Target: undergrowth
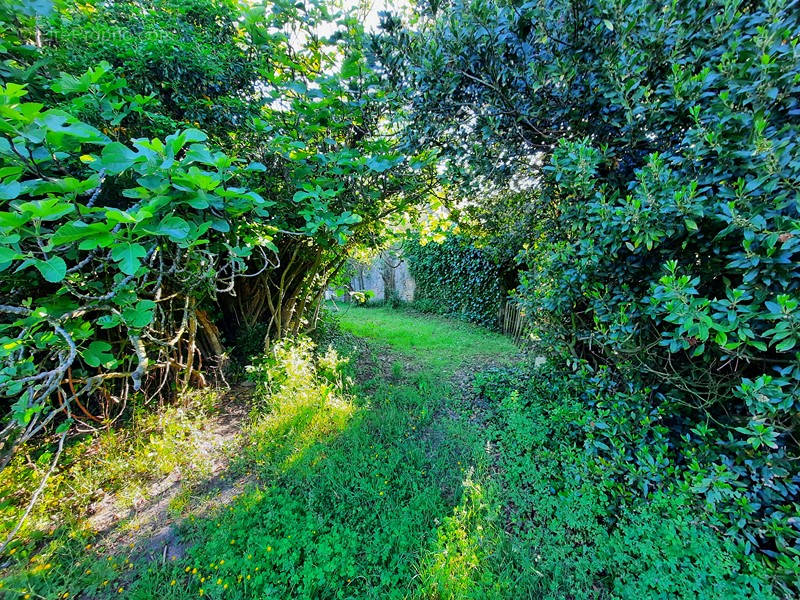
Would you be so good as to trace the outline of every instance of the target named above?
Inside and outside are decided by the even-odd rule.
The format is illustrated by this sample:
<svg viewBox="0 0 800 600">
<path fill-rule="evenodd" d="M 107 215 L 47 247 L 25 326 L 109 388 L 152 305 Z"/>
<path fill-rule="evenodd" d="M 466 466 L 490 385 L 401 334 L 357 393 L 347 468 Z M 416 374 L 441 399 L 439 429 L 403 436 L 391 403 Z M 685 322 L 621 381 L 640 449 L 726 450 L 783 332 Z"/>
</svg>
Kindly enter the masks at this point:
<svg viewBox="0 0 800 600">
<path fill-rule="evenodd" d="M 202 443 L 205 427 L 216 410 L 219 395 L 209 390 L 184 394 L 181 403 L 154 411 L 135 405 L 128 420 L 115 428 L 75 438 L 65 449 L 57 467 L 7 553 L 8 560 L 0 564 L 0 590 L 23 597 L 56 597 L 80 591 L 111 589 L 117 579 L 134 567 L 128 556 L 133 548 L 119 548 L 110 553 L 105 548 L 95 547 L 98 532 L 90 518 L 102 501 L 108 501 L 105 510 L 122 511 L 150 502 L 149 485 L 178 468 L 183 469 L 186 481 L 196 481 L 208 476 L 210 465 Z M 53 447 L 45 445 L 31 447 L 16 457 L 4 471 L 5 478 L 0 493 L 0 533 L 4 537 L 18 522 L 52 457 Z M 123 521 L 121 525 L 136 528 L 136 523 Z"/>
<path fill-rule="evenodd" d="M 174 512 L 182 518 L 177 532 L 183 551 L 175 561 L 150 561 L 123 548 L 109 554 L 78 521 L 66 521 L 60 533 L 34 555 L 18 553 L 5 572 L 4 589 L 37 597 L 131 598 L 136 599 L 389 598 L 422 600 L 643 598 L 772 599 L 787 596 L 753 559 L 742 554 L 734 539 L 721 532 L 659 454 L 650 460 L 650 429 L 659 427 L 658 421 L 629 421 L 637 415 L 605 412 L 614 395 L 587 371 L 571 372 L 537 360 L 510 363 L 516 349 L 507 339 L 466 324 L 380 308 L 345 311 L 319 331 L 316 342 L 302 338 L 274 344 L 268 355 L 254 358 L 247 371 L 254 385 L 243 443 L 226 476 L 248 475 L 249 484 L 226 501 L 199 508 L 190 497 L 176 496 Z M 137 456 L 145 457 L 169 442 L 142 434 Z M 616 443 L 600 435 L 612 421 L 619 430 Z M 660 474 L 663 481 L 642 487 L 645 474 Z M 586 402 L 594 389 L 606 402 Z M 626 455 L 623 449 L 636 441 L 640 445 Z M 150 459 L 152 472 L 163 468 Z M 179 456 L 185 447 L 172 445 Z"/>
<path fill-rule="evenodd" d="M 637 478 L 645 461 L 637 461 L 648 449 L 628 447 L 628 454 L 613 455 L 602 441 L 598 452 L 597 432 L 609 426 L 603 411 L 586 403 L 583 396 L 593 383 L 586 373 L 571 373 L 548 364 L 538 369 L 525 363 L 510 369 L 494 369 L 478 376 L 476 385 L 482 394 L 493 403 L 491 437 L 495 445 L 495 469 L 506 511 L 504 522 L 511 548 L 507 556 L 514 572 L 538 574 L 516 580 L 523 597 L 602 597 L 600 590 L 620 598 L 775 598 L 758 562 L 741 554 L 734 540 L 721 534 L 673 472 L 665 464 L 651 463 L 653 471 L 661 470 L 662 484 L 642 489 Z M 658 423 L 636 420 L 629 411 L 628 434 L 646 442 L 648 427 L 658 427 Z"/>
</svg>

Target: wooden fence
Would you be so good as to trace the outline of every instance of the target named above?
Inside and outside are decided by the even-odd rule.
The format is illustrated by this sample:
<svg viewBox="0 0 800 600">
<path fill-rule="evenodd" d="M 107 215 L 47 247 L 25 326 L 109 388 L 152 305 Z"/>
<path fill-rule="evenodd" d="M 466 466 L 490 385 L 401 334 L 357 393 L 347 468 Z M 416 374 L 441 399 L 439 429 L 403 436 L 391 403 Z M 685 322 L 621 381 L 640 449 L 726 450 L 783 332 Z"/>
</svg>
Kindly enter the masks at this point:
<svg viewBox="0 0 800 600">
<path fill-rule="evenodd" d="M 527 336 L 529 329 L 529 321 L 525 314 L 524 309 L 514 302 L 510 301 L 506 301 L 501 306 L 499 312 L 499 323 L 503 333 L 511 337 L 517 343 L 523 343 L 527 340 Z"/>
</svg>

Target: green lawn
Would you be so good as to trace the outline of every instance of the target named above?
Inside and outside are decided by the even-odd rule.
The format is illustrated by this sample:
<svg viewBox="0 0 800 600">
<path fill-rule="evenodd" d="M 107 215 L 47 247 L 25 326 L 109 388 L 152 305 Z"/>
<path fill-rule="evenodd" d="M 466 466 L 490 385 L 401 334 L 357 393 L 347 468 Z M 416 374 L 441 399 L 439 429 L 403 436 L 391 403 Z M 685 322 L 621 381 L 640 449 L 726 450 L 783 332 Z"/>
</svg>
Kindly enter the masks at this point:
<svg viewBox="0 0 800 600">
<path fill-rule="evenodd" d="M 474 325 L 453 320 L 383 307 L 343 306 L 337 314 L 343 329 L 361 337 L 384 344 L 414 358 L 427 367 L 449 374 L 461 366 L 476 361 L 507 361 L 517 352 L 517 348 L 509 338 Z"/>
</svg>

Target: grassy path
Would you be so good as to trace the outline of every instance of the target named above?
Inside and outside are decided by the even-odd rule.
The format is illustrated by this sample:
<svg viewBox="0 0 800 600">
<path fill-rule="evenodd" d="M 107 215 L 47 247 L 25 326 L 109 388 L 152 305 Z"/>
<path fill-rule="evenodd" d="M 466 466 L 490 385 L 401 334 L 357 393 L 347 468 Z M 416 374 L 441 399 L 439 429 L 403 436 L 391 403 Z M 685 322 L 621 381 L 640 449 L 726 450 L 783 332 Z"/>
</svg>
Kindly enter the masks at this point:
<svg viewBox="0 0 800 600">
<path fill-rule="evenodd" d="M 417 368 L 445 379 L 460 368 L 510 359 L 518 351 L 508 338 L 487 330 L 462 322 L 381 308 L 366 308 L 354 306 L 343 309 L 340 318 L 342 328 L 358 336 L 392 349 L 417 365 Z"/>
<path fill-rule="evenodd" d="M 369 341 L 350 373 L 357 379 L 356 393 L 349 398 L 327 397 L 314 385 L 280 393 L 268 417 L 257 422 L 250 432 L 250 467 L 256 471 L 262 484 L 217 516 L 186 533 L 196 545 L 187 550 L 186 566 L 208 572 L 203 595 L 237 598 L 380 598 L 439 597 L 437 587 L 453 588 L 452 579 L 471 574 L 476 557 L 472 547 L 462 548 L 456 565 L 450 543 L 462 544 L 460 514 L 479 500 L 473 482 L 477 472 L 486 470 L 485 440 L 465 388 L 459 384 L 466 369 L 512 357 L 516 349 L 507 339 L 472 326 L 382 309 L 352 309 L 341 316 L 341 328 Z M 286 358 L 288 364 L 303 362 L 295 355 Z M 192 579 L 193 594 L 200 593 Z"/>
<path fill-rule="evenodd" d="M 609 505 L 602 488 L 604 469 L 575 439 L 575 426 L 587 415 L 584 403 L 560 376 L 514 366 L 516 349 L 508 339 L 477 327 L 402 311 L 353 307 L 338 314 L 344 334 L 335 336 L 328 352 L 298 340 L 277 348 L 274 360 L 255 366 L 260 381 L 233 456 L 221 474 L 194 477 L 194 487 L 181 490 L 169 506 L 179 525 L 170 525 L 167 537 L 149 537 L 150 547 L 110 545 L 83 526 L 80 514 L 40 544 L 33 540 L 0 566 L 0 598 L 248 599 L 374 599 L 447 600 L 658 598 L 773 598 L 759 581 L 741 572 L 730 547 L 693 516 L 687 497 L 657 493 L 624 509 Z M 139 442 L 134 452 L 140 462 L 163 458 L 162 447 L 187 453 L 210 434 L 188 417 L 185 426 Z M 351 356 L 350 364 L 341 366 L 342 355 Z M 507 362 L 509 369 L 491 368 Z"/>
<path fill-rule="evenodd" d="M 178 517 L 182 524 L 168 538 L 169 548 L 146 556 L 135 549 L 105 547 L 74 523 L 31 562 L 12 566 L 0 592 L 17 591 L 9 597 L 173 599 L 204 598 L 274 599 L 293 598 L 430 598 L 461 597 L 458 592 L 475 574 L 483 533 L 465 528 L 481 503 L 482 488 L 476 483 L 488 469 L 481 409 L 472 404 L 471 374 L 482 366 L 511 360 L 516 351 L 509 339 L 470 325 L 391 310 L 354 307 L 340 314 L 341 328 L 350 335 L 333 341 L 340 353 L 358 356 L 344 370 L 355 383 L 341 387 L 334 373 L 335 354 L 316 359 L 302 344 L 284 348 L 279 369 L 266 377 L 277 378 L 270 398 L 254 405 L 238 456 L 218 479 L 240 482 L 235 494 L 213 503 L 183 493 Z"/>
</svg>

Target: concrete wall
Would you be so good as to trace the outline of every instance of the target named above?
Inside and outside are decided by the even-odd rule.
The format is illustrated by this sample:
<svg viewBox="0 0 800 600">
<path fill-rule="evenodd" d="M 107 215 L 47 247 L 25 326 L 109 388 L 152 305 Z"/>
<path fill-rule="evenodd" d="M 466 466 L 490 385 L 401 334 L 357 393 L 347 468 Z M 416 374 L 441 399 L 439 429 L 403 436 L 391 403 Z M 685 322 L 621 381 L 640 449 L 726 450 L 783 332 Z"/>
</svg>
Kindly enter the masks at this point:
<svg viewBox="0 0 800 600">
<path fill-rule="evenodd" d="M 357 273 L 352 279 L 350 283 L 352 291 L 363 291 L 370 290 L 374 292 L 373 300 L 383 300 L 387 297 L 387 286 L 391 292 L 392 285 L 398 297 L 403 301 L 410 302 L 414 300 L 415 283 L 409 271 L 406 261 L 394 251 L 390 250 L 381 253 L 371 264 L 360 267 Z"/>
</svg>

